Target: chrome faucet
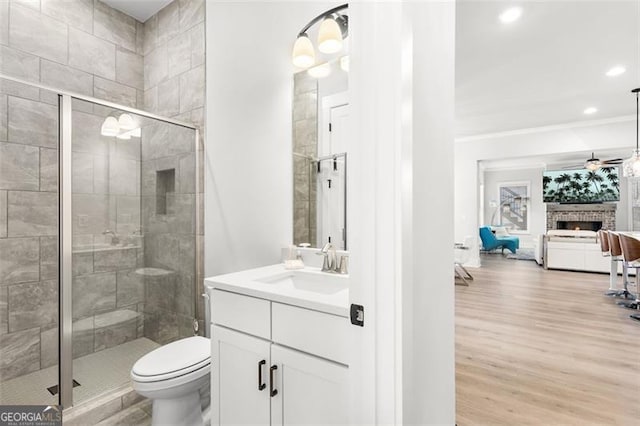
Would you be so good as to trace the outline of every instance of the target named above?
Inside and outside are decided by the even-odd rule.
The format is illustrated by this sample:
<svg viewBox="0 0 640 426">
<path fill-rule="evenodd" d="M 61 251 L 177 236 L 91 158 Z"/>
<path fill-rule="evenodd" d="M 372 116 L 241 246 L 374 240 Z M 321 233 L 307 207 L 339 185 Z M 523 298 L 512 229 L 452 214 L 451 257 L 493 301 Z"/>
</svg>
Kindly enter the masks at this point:
<svg viewBox="0 0 640 426">
<path fill-rule="evenodd" d="M 106 235 L 105 236 L 110 234 L 112 235 L 111 240 L 111 245 L 115 245 L 119 244 L 120 240 L 119 238 L 115 232 L 107 229 L 108 230 L 103 231 L 102 235 Z"/>
<path fill-rule="evenodd" d="M 335 272 L 337 266 L 336 257 L 336 251 L 334 246 L 330 243 L 326 243 L 321 250 L 316 254 L 324 256 L 323 265 L 321 271 L 326 272 Z"/>
</svg>

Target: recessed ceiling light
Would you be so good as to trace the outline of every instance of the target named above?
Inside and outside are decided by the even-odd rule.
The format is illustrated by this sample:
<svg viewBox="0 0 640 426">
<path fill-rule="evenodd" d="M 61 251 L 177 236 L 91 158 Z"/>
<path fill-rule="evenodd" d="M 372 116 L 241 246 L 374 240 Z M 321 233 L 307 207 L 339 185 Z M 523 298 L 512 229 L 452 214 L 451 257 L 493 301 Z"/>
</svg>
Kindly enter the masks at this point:
<svg viewBox="0 0 640 426">
<path fill-rule="evenodd" d="M 598 110 L 597 108 L 593 107 L 589 107 L 584 110 L 584 114 L 589 115 L 596 113 Z"/>
<path fill-rule="evenodd" d="M 612 77 L 618 76 L 626 72 L 626 71 L 625 67 L 621 66 L 617 65 L 619 66 L 615 66 L 608 70 L 606 73 L 607 76 Z"/>
<path fill-rule="evenodd" d="M 506 10 L 499 15 L 499 18 L 502 23 L 506 24 L 511 23 L 516 21 L 521 17 L 522 13 L 522 9 L 519 7 L 513 7 Z"/>
</svg>

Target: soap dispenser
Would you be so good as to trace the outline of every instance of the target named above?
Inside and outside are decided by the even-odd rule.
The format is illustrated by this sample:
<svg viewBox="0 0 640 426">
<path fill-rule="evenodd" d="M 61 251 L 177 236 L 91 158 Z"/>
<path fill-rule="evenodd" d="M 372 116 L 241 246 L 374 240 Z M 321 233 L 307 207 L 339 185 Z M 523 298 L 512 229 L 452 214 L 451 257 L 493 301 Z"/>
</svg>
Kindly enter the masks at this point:
<svg viewBox="0 0 640 426">
<path fill-rule="evenodd" d="M 301 254 L 296 249 L 294 245 L 290 245 L 288 254 L 287 258 L 284 263 L 284 267 L 288 270 L 303 269 L 304 265 Z"/>
</svg>

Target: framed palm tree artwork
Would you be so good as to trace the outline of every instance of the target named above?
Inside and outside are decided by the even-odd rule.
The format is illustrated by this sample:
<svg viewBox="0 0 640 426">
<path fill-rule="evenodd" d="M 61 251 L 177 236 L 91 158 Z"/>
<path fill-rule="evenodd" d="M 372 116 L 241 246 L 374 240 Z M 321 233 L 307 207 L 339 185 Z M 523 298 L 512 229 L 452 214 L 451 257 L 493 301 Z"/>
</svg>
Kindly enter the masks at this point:
<svg viewBox="0 0 640 426">
<path fill-rule="evenodd" d="M 508 229 L 510 233 L 529 233 L 529 218 L 530 182 L 522 181 L 524 182 L 506 182 L 498 184 L 499 203 L 498 210 L 499 226 L 503 226 Z"/>
<path fill-rule="evenodd" d="M 620 200 L 619 172 L 618 167 L 602 167 L 592 171 L 584 169 L 572 170 L 548 171 L 544 172 L 543 177 L 543 202 L 548 203 L 591 203 L 614 202 Z"/>
</svg>

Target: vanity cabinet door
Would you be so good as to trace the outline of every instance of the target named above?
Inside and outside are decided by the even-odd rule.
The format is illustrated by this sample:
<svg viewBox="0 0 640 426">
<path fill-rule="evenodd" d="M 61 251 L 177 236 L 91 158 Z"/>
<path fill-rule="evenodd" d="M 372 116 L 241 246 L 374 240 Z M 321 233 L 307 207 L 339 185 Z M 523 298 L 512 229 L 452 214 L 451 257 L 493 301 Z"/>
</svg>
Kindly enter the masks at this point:
<svg viewBox="0 0 640 426">
<path fill-rule="evenodd" d="M 212 416 L 212 425 L 248 424 L 255 425 L 269 425 L 270 419 L 270 397 L 269 390 L 270 342 L 254 337 L 213 325 L 212 330 L 212 363 L 213 367 L 211 376 Z"/>
<path fill-rule="evenodd" d="M 271 425 L 299 425 L 303 424 L 330 425 L 348 425 L 348 368 L 343 365 L 297 351 L 288 349 L 274 344 L 271 348 L 271 354 L 272 364 L 277 367 L 274 373 L 274 386 L 278 393 L 271 398 Z"/>
</svg>

